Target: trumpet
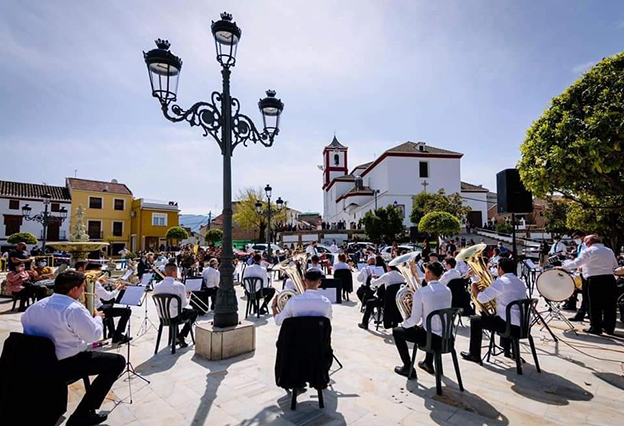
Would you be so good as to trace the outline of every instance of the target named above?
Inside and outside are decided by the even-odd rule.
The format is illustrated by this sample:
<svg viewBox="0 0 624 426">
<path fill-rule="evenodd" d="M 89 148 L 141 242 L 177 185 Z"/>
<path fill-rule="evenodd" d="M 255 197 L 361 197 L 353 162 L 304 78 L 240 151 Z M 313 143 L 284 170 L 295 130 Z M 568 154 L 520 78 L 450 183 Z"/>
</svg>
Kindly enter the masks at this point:
<svg viewBox="0 0 624 426">
<path fill-rule="evenodd" d="M 295 290 L 287 289 L 282 290 L 276 297 L 275 302 L 274 302 L 278 312 L 282 312 L 288 300 L 297 295 L 305 293 L 305 288 L 303 274 L 300 267 L 296 265 L 297 260 L 304 268 L 307 266 L 308 256 L 304 253 L 299 253 L 284 261 L 274 267 L 273 270 L 282 271 L 286 276 L 292 280 L 295 286 Z"/>
<path fill-rule="evenodd" d="M 485 243 L 480 243 L 464 249 L 454 258 L 458 261 L 465 261 L 478 279 L 478 287 L 479 291 L 483 291 L 486 288 L 491 285 L 494 280 L 483 260 L 483 251 L 487 246 Z M 489 315 L 496 315 L 496 302 L 493 300 L 484 304 L 478 301 L 477 298 L 473 296 L 471 291 L 472 301 L 482 314 Z"/>
<path fill-rule="evenodd" d="M 406 280 L 406 285 L 403 286 L 397 291 L 395 300 L 400 313 L 404 320 L 407 320 L 411 315 L 413 304 L 413 295 L 420 287 L 420 279 L 416 268 L 415 261 L 420 252 L 414 251 L 395 258 L 389 264 L 389 266 L 396 267 Z"/>
</svg>

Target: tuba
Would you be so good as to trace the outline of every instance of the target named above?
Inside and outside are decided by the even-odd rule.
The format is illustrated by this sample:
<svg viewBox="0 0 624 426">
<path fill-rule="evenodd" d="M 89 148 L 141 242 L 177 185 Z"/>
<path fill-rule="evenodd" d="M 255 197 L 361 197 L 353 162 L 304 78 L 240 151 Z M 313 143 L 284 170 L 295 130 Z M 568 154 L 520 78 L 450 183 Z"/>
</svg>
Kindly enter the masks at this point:
<svg viewBox="0 0 624 426">
<path fill-rule="evenodd" d="M 491 285 L 494 280 L 483 260 L 483 251 L 488 246 L 484 243 L 480 243 L 464 249 L 455 257 L 456 261 L 465 261 L 473 272 L 478 278 L 478 287 L 479 291 L 483 291 L 486 288 Z M 496 315 L 496 304 L 494 300 L 483 304 L 474 297 L 471 291 L 471 299 L 482 315 Z"/>
<path fill-rule="evenodd" d="M 108 273 L 105 271 L 98 271 L 94 270 L 84 272 L 85 279 L 86 283 L 86 289 L 82 296 L 81 301 L 84 305 L 91 315 L 93 315 L 95 311 L 95 283 L 102 277 Z"/>
<path fill-rule="evenodd" d="M 298 260 L 301 264 L 303 269 L 307 268 L 308 256 L 304 253 L 296 254 L 290 258 L 285 260 L 273 268 L 273 270 L 282 271 L 286 276 L 292 280 L 295 286 L 296 290 L 286 289 L 282 290 L 277 296 L 276 306 L 278 312 L 282 312 L 287 302 L 293 297 L 299 294 L 303 294 L 305 291 L 302 269 L 294 263 Z"/>
<path fill-rule="evenodd" d="M 420 282 L 415 262 L 416 257 L 421 254 L 420 252 L 414 251 L 395 258 L 389 262 L 388 266 L 396 267 L 406 280 L 406 285 L 403 286 L 397 291 L 395 300 L 399 311 L 404 320 L 406 320 L 410 317 L 412 309 L 414 292 L 420 288 Z"/>
</svg>

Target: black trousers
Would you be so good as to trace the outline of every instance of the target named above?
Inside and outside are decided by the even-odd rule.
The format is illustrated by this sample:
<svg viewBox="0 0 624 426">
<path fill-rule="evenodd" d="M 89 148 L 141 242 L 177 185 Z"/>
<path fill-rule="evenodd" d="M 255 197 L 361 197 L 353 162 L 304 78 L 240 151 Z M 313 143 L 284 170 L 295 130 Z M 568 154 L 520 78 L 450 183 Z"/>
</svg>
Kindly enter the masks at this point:
<svg viewBox="0 0 624 426">
<path fill-rule="evenodd" d="M 365 310 L 362 321 L 363 324 L 368 324 L 368 323 L 373 312 L 375 307 L 382 307 L 383 305 L 383 300 L 373 296 L 371 296 L 366 300 L 365 305 Z"/>
<path fill-rule="evenodd" d="M 409 367 L 411 363 L 411 359 L 408 347 L 407 342 L 411 342 L 417 345 L 425 346 L 428 332 L 424 328 L 417 326 L 412 328 L 395 327 L 393 330 L 394 341 L 404 366 Z M 426 353 L 425 363 L 433 367 L 433 353 Z M 436 334 L 432 334 L 432 343 L 435 347 L 440 345 L 440 338 Z"/>
<path fill-rule="evenodd" d="M 483 332 L 484 329 L 493 332 L 503 333 L 506 330 L 507 322 L 498 316 L 491 316 L 487 315 L 483 316 L 479 315 L 473 315 L 470 319 L 470 354 L 481 357 L 481 351 Z M 509 353 L 510 345 L 510 340 L 501 338 L 501 345 L 506 353 Z M 512 333 L 514 330 L 518 331 L 519 327 L 512 326 Z"/>
<path fill-rule="evenodd" d="M 105 304 L 100 307 L 100 311 L 104 312 L 105 318 L 105 323 L 111 326 L 109 329 L 110 334 L 112 335 L 114 340 L 119 339 L 125 330 L 131 314 L 131 308 L 127 307 L 115 307 L 111 304 Z M 114 323 L 114 318 L 119 316 L 119 321 L 117 326 L 115 330 Z"/>
<path fill-rule="evenodd" d="M 198 313 L 195 309 L 191 308 L 183 308 L 181 314 L 181 319 L 184 323 L 184 325 L 178 336 L 180 339 L 184 339 L 190 332 L 191 328 L 193 324 L 197 319 Z"/>
<path fill-rule="evenodd" d="M 364 304 L 368 299 L 374 295 L 375 291 L 370 288 L 371 287 L 364 285 L 362 285 L 357 289 L 356 294 L 361 303 Z"/>
<path fill-rule="evenodd" d="M 276 292 L 275 288 L 271 287 L 266 287 L 256 292 L 256 298 L 260 298 L 262 294 L 264 301 L 260 308 L 261 310 L 264 309 L 268 308 L 268 305 L 271 300 L 275 294 Z"/>
<path fill-rule="evenodd" d="M 98 375 L 93 382 L 82 399 L 74 413 L 80 415 L 85 414 L 90 410 L 95 410 L 100 407 L 110 389 L 125 367 L 126 363 L 124 356 L 118 354 L 88 351 L 84 351 L 72 357 L 60 360 L 57 367 L 63 379 L 66 383 L 72 383 L 86 376 Z"/>
<path fill-rule="evenodd" d="M 588 287 L 590 320 L 592 329 L 599 331 L 605 330 L 608 333 L 613 333 L 615 329 L 617 301 L 616 300 L 616 282 L 613 275 L 602 275 L 598 276 L 593 276 L 588 278 L 589 288 Z"/>
</svg>

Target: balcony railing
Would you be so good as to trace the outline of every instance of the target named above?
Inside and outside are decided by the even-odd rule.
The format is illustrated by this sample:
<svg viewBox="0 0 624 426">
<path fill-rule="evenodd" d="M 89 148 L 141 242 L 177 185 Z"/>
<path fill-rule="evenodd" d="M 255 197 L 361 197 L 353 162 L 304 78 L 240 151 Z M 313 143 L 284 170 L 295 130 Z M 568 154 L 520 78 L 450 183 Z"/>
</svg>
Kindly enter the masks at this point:
<svg viewBox="0 0 624 426">
<path fill-rule="evenodd" d="M 63 240 L 67 240 L 67 234 L 65 230 L 59 230 L 58 235 L 58 240 L 63 241 Z M 49 229 L 48 230 L 46 240 L 50 240 L 51 242 L 51 233 Z M 39 235 L 39 239 L 43 239 L 44 237 L 43 229 L 41 229 Z"/>
</svg>

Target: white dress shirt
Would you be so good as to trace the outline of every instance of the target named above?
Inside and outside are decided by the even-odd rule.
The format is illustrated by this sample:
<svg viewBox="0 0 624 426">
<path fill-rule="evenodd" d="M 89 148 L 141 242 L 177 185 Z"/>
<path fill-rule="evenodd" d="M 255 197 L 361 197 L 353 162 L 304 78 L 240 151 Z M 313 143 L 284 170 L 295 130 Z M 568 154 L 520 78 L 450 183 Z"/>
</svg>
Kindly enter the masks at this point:
<svg viewBox="0 0 624 426">
<path fill-rule="evenodd" d="M 284 285 L 284 289 L 287 289 L 297 291 L 296 287 L 295 286 L 293 281 L 289 278 L 287 278 Z"/>
<path fill-rule="evenodd" d="M 323 270 L 321 265 L 320 263 L 315 265 L 313 264 L 310 265 L 309 269 L 313 269 L 316 270 L 323 272 Z"/>
<path fill-rule="evenodd" d="M 318 255 L 318 251 L 317 250 L 314 246 L 310 245 L 306 247 L 306 254 L 311 255 L 309 256 Z"/>
<path fill-rule="evenodd" d="M 562 253 L 563 254 L 567 253 L 567 248 L 565 244 L 560 241 L 556 241 L 551 247 L 549 251 L 549 255 L 553 256 L 554 255 Z"/>
<path fill-rule="evenodd" d="M 320 294 L 315 290 L 306 290 L 304 294 L 298 295 L 291 298 L 286 304 L 282 312 L 281 312 L 275 316 L 276 325 L 281 325 L 284 319 L 292 317 L 323 316 L 332 319 L 332 306 L 330 300 Z"/>
<path fill-rule="evenodd" d="M 268 278 L 268 274 L 266 270 L 258 264 L 253 264 L 246 267 L 243 275 L 243 279 L 248 277 L 257 277 L 262 278 L 263 282 L 263 287 L 266 288 L 270 287 Z M 249 292 L 247 285 L 244 281 L 245 285 L 245 289 Z"/>
<path fill-rule="evenodd" d="M 455 269 L 456 269 L 460 272 L 461 276 L 463 276 L 467 273 L 468 273 L 469 268 L 468 264 L 464 261 L 457 261 L 457 263 Z"/>
<path fill-rule="evenodd" d="M 458 270 L 453 268 L 454 269 L 447 270 L 442 276 L 439 281 L 441 284 L 446 285 L 452 280 L 461 278 L 461 274 Z"/>
<path fill-rule="evenodd" d="M 391 285 L 396 284 L 405 283 L 406 281 L 403 275 L 399 272 L 395 270 L 390 270 L 379 277 L 371 279 L 370 287 L 373 291 L 382 285 L 385 285 L 387 289 L 387 287 Z"/>
<path fill-rule="evenodd" d="M 499 317 L 507 322 L 506 313 L 507 305 L 514 301 L 527 298 L 526 293 L 527 289 L 525 283 L 512 273 L 505 273 L 484 290 L 477 295 L 477 300 L 482 303 L 486 303 L 492 300 L 496 300 L 496 312 Z M 518 308 L 514 307 L 511 312 L 512 316 L 512 325 L 520 326 L 520 314 Z"/>
<path fill-rule="evenodd" d="M 202 274 L 203 284 L 208 288 L 218 288 L 220 281 L 220 271 L 217 270 L 211 267 L 209 267 L 204 270 Z"/>
<path fill-rule="evenodd" d="M 179 296 L 181 300 L 182 306 L 181 308 L 183 309 L 188 306 L 187 292 L 184 284 L 176 280 L 172 277 L 165 277 L 164 279 L 154 286 L 153 295 L 162 294 L 170 294 Z M 173 300 L 170 305 L 170 314 L 171 318 L 177 317 L 178 308 L 177 301 Z"/>
<path fill-rule="evenodd" d="M 345 269 L 350 270 L 350 268 L 348 264 L 340 261 L 336 261 L 338 262 L 334 263 L 333 268 L 334 271 L 338 270 L 342 270 Z"/>
<path fill-rule="evenodd" d="M 333 253 L 337 253 L 339 250 L 338 246 L 336 244 L 332 244 L 330 247 L 330 251 Z"/>
<path fill-rule="evenodd" d="M 433 311 L 441 309 L 446 309 L 451 307 L 452 295 L 451 291 L 446 286 L 437 281 L 430 281 L 427 286 L 421 288 L 414 293 L 413 300 L 412 311 L 410 317 L 401 324 L 402 327 L 407 328 L 415 327 L 421 323 L 424 329 L 427 330 L 426 325 L 426 317 Z M 440 336 L 442 333 L 442 326 L 438 316 L 432 320 L 432 332 Z"/>
<path fill-rule="evenodd" d="M 582 266 L 583 268 L 583 276 L 586 278 L 603 275 L 612 275 L 614 271 L 618 266 L 615 256 L 612 250 L 602 244 L 595 243 L 588 247 L 583 249 L 579 257 L 569 262 L 566 262 L 562 267 L 567 270 L 572 270 Z"/>
<path fill-rule="evenodd" d="M 362 268 L 358 274 L 357 279 L 360 282 L 364 285 L 365 285 L 368 278 L 371 274 L 372 272 L 371 268 L 375 267 L 373 266 L 375 265 L 367 265 L 366 267 Z"/>
<path fill-rule="evenodd" d="M 60 360 L 71 357 L 86 350 L 89 344 L 97 341 L 102 337 L 103 327 L 102 319 L 91 315 L 84 305 L 69 296 L 58 293 L 55 293 L 51 296 L 43 299 L 30 306 L 22 316 L 21 320 L 25 334 L 30 335 L 45 337 L 53 341 L 57 359 Z"/>
<path fill-rule="evenodd" d="M 118 292 L 117 288 L 111 291 L 106 290 L 100 282 L 99 280 L 95 282 L 94 291 L 96 297 L 94 298 L 95 308 L 98 309 L 103 305 L 101 299 L 108 301 L 117 297 Z"/>
</svg>

